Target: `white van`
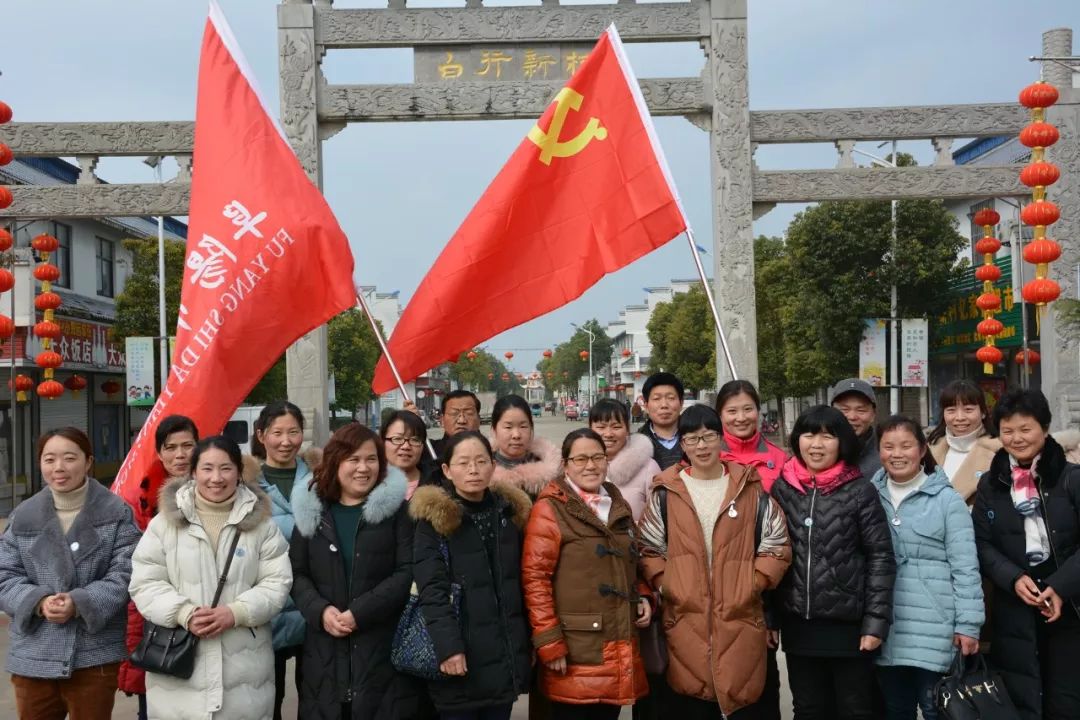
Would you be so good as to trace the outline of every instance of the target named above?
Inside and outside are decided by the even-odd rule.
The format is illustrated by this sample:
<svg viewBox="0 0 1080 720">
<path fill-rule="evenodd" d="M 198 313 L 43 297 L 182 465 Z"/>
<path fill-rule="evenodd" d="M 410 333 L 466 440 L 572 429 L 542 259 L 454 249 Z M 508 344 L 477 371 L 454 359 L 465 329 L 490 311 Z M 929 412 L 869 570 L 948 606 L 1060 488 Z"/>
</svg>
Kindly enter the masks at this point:
<svg viewBox="0 0 1080 720">
<path fill-rule="evenodd" d="M 251 455 L 251 443 L 254 438 L 254 425 L 265 406 L 240 406 L 223 428 L 222 434 L 230 438 L 240 446 L 241 452 L 245 455 Z"/>
</svg>

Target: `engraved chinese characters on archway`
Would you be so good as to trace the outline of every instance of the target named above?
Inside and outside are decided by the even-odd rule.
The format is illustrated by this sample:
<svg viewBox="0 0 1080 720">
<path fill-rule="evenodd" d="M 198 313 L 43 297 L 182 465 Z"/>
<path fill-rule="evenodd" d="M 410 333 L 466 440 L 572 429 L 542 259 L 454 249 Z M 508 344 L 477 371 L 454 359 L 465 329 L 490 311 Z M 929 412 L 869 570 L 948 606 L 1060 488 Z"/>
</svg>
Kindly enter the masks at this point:
<svg viewBox="0 0 1080 720">
<path fill-rule="evenodd" d="M 468 45 L 416 48 L 414 52 L 414 81 L 418 83 L 431 82 L 549 81 L 564 81 L 569 79 L 582 63 L 592 48 L 592 44 L 537 44 L 528 46 L 495 45 L 491 46 Z"/>
<path fill-rule="evenodd" d="M 121 371 L 125 369 L 125 357 L 122 343 L 116 341 L 111 327 L 101 323 L 57 317 L 56 322 L 60 325 L 61 335 L 54 344 L 54 348 L 63 358 L 64 366 L 73 369 L 112 369 Z M 32 337 L 27 345 L 27 358 L 34 358 L 41 349 L 39 340 Z"/>
</svg>

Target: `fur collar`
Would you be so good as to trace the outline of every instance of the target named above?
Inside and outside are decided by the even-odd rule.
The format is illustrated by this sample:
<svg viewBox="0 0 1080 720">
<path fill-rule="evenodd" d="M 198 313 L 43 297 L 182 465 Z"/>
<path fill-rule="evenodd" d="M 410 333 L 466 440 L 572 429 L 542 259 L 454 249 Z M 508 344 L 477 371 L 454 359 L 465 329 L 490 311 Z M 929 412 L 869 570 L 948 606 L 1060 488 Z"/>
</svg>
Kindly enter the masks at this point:
<svg viewBox="0 0 1080 720">
<path fill-rule="evenodd" d="M 648 437 L 639 433 L 630 433 L 626 444 L 608 464 L 608 481 L 621 488 L 632 482 L 647 462 L 653 459 L 653 446 Z"/>
<path fill-rule="evenodd" d="M 250 485 L 258 485 L 266 480 L 262 477 L 262 466 L 264 461 L 251 455 L 243 455 L 242 475 L 244 482 Z M 303 475 L 310 475 L 321 462 L 323 453 L 321 448 L 310 447 L 298 453 L 298 471 L 300 460 L 306 465 L 307 473 L 297 472 L 297 481 L 301 480 Z"/>
<path fill-rule="evenodd" d="M 393 466 L 388 466 L 386 476 L 370 493 L 362 508 L 361 513 L 364 522 L 372 525 L 377 524 L 393 516 L 404 503 L 407 489 L 407 479 L 401 470 Z M 295 525 L 304 537 L 311 538 L 317 532 L 327 508 L 314 489 L 304 484 L 304 490 L 298 493 L 294 488 L 292 499 Z"/>
<path fill-rule="evenodd" d="M 536 496 L 548 482 L 562 476 L 563 472 L 560 449 L 544 438 L 534 436 L 529 451 L 539 459 L 510 468 L 505 468 L 496 464 L 492 486 L 511 486 L 524 491 L 531 496 Z"/>
<path fill-rule="evenodd" d="M 429 485 L 418 487 L 409 503 L 409 514 L 415 520 L 424 520 L 430 523 L 438 534 L 447 538 L 460 528 L 464 512 L 461 504 L 455 496 L 441 486 Z M 518 488 L 508 485 L 497 486 L 493 484 L 490 489 L 494 495 L 497 506 L 503 514 L 510 516 L 517 527 L 523 530 L 527 522 L 532 504 L 527 494 Z"/>
<path fill-rule="evenodd" d="M 1067 468 L 1067 462 L 1064 449 L 1058 443 L 1053 436 L 1048 434 L 1036 467 L 1035 473 L 1042 487 L 1050 487 L 1057 483 L 1059 478 Z M 999 482 L 991 484 L 997 489 L 1007 491 L 1012 487 L 1011 465 L 1008 451 L 1002 448 L 995 455 L 989 471 Z"/>
<path fill-rule="evenodd" d="M 195 480 L 185 478 L 178 478 L 170 481 L 162 487 L 159 497 L 159 515 L 163 515 L 169 523 L 179 528 L 187 528 L 196 514 L 194 497 L 195 491 Z M 235 503 L 228 522 L 236 522 L 241 532 L 246 532 L 254 529 L 271 517 L 271 504 L 269 498 L 259 487 L 242 483 L 238 485 Z"/>
</svg>

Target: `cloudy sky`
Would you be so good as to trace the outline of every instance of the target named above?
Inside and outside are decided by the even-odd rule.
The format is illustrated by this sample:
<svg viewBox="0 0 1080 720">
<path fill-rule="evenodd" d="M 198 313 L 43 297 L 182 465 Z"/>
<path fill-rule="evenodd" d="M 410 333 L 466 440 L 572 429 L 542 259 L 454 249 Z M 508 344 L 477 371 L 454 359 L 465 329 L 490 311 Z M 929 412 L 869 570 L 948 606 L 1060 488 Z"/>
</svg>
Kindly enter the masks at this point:
<svg viewBox="0 0 1080 720">
<path fill-rule="evenodd" d="M 1014 101 L 1019 88 L 1038 77 L 1038 67 L 1026 59 L 1041 52 L 1041 32 L 1058 26 L 1080 28 L 1080 1 L 973 0 L 882 2 L 855 0 L 749 0 L 750 101 L 752 110 Z M 7 0 L 3 17 L 6 33 L 0 47 L 0 94 L 21 121 L 168 120 L 193 119 L 198 52 L 207 7 L 201 0 Z M 351 240 L 356 260 L 356 281 L 410 296 L 442 247 L 530 126 L 529 121 L 354 124 L 324 144 L 326 196 Z M 514 349 L 517 369 L 532 369 L 541 350 L 567 338 L 571 323 L 594 317 L 605 323 L 616 318 L 620 307 L 642 301 L 642 287 L 694 274 L 685 242 L 676 241 L 604 280 L 572 304 L 493 339 L 487 347 L 500 353 Z M 655 122 L 700 245 L 711 246 L 709 175 L 706 134 L 679 118 L 660 118 Z M 279 107 L 275 2 L 271 0 L 219 0 L 273 108 Z M 411 82 L 411 50 L 330 51 L 323 64 L 330 83 Z M 704 58 L 697 45 L 629 45 L 629 54 L 639 77 L 688 76 L 699 74 Z M 836 155 L 831 145 L 764 146 L 755 158 L 762 169 L 834 167 Z M 151 181 L 153 172 L 135 159 L 102 159 L 97 172 L 111 182 Z M 781 206 L 755 223 L 754 232 L 780 236 L 800 206 Z M 933 158 L 928 142 L 900 145 L 926 164 Z M 386 3 L 337 1 L 336 7 L 375 7 Z M 426 0 L 423 6 L 464 4 Z M 884 154 L 870 143 L 861 149 Z"/>
</svg>

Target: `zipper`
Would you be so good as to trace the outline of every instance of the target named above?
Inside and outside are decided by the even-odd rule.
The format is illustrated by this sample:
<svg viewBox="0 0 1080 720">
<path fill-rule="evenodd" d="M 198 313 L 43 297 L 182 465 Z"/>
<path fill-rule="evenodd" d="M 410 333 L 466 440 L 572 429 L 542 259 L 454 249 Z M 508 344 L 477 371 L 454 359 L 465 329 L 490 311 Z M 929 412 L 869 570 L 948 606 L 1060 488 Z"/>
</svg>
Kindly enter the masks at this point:
<svg viewBox="0 0 1080 720">
<path fill-rule="evenodd" d="M 807 528 L 807 550 L 806 573 L 806 604 L 805 619 L 810 621 L 811 601 L 811 575 L 812 541 L 813 519 L 814 510 L 818 488 L 817 487 L 816 474 L 811 479 L 813 484 L 808 518 L 810 522 Z"/>
</svg>

